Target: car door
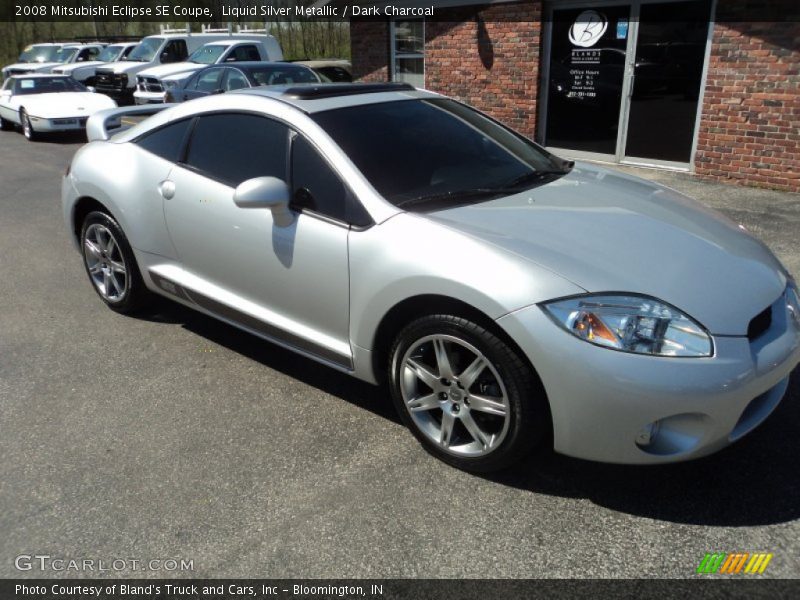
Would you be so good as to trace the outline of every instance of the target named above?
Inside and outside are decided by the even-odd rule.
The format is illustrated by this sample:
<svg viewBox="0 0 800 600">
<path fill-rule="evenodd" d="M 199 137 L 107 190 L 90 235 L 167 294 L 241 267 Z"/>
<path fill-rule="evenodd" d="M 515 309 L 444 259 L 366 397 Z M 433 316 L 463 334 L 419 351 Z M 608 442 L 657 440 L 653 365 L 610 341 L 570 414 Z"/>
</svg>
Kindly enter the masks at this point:
<svg viewBox="0 0 800 600">
<path fill-rule="evenodd" d="M 190 100 L 196 98 L 203 97 L 221 91 L 222 87 L 222 77 L 225 70 L 221 67 L 214 67 L 203 70 L 196 74 L 186 87 L 183 94 L 185 100 Z"/>
<path fill-rule="evenodd" d="M 170 236 L 186 276 L 192 299 L 210 311 L 284 343 L 346 367 L 352 365 L 348 333 L 349 308 L 348 226 L 300 211 L 289 227 L 274 225 L 271 211 L 263 208 L 240 208 L 232 201 L 236 185 L 252 177 L 271 176 L 286 180 L 290 130 L 285 124 L 259 115 L 235 113 L 222 113 L 197 117 L 183 162 L 174 167 L 169 176 L 169 193 L 164 201 L 164 211 Z"/>
</svg>

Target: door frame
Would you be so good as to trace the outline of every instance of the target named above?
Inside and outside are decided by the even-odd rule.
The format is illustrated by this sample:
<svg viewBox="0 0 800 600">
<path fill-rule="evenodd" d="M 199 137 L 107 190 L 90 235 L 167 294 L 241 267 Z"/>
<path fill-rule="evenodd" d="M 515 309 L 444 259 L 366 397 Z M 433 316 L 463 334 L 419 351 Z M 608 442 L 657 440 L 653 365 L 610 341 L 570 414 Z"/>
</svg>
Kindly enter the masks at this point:
<svg viewBox="0 0 800 600">
<path fill-rule="evenodd" d="M 554 10 L 564 9 L 595 8 L 630 5 L 628 36 L 626 42 L 626 59 L 621 94 L 616 149 L 613 154 L 598 153 L 548 146 L 547 150 L 563 156 L 599 162 L 694 172 L 695 168 L 694 160 L 696 153 L 715 22 L 714 22 L 717 0 L 711 0 L 709 19 L 692 140 L 689 162 L 678 162 L 627 156 L 625 152 L 626 145 L 635 60 L 636 43 L 638 39 L 640 10 L 643 4 L 651 4 L 683 2 L 688 0 L 568 0 L 560 1 L 554 0 L 545 3 L 543 26 L 543 50 L 541 58 L 541 73 L 539 79 L 540 99 L 537 117 L 537 140 L 540 144 L 545 145 L 546 136 L 553 15 Z"/>
</svg>

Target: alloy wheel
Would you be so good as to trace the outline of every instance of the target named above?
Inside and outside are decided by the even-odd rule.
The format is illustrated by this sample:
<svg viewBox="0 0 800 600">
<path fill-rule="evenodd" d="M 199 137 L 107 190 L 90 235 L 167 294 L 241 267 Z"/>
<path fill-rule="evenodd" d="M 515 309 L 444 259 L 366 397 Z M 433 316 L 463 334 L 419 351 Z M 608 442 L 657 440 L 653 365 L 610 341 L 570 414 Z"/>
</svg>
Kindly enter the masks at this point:
<svg viewBox="0 0 800 600">
<path fill-rule="evenodd" d="M 119 245 L 111 231 L 101 224 L 95 223 L 86 228 L 83 241 L 83 250 L 86 266 L 92 281 L 98 291 L 103 298 L 111 302 L 118 302 L 125 296 L 129 285 L 128 270 Z"/>
<path fill-rule="evenodd" d="M 508 431 L 510 420 L 510 404 L 506 388 L 498 372 L 484 354 L 471 344 L 455 336 L 442 334 L 425 336 L 411 345 L 403 357 L 399 377 L 401 395 L 405 406 L 412 420 L 421 432 L 445 452 L 462 457 L 478 457 L 487 455 L 500 446 Z"/>
</svg>

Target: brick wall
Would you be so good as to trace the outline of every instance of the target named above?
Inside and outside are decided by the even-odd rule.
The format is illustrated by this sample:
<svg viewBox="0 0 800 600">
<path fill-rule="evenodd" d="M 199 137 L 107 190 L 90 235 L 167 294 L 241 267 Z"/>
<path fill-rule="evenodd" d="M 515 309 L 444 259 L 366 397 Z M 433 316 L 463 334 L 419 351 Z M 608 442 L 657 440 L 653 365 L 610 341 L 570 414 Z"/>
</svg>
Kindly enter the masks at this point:
<svg viewBox="0 0 800 600">
<path fill-rule="evenodd" d="M 453 21 L 449 21 L 450 14 L 443 13 L 447 21 L 426 23 L 426 87 L 468 103 L 533 138 L 536 126 L 541 36 L 541 7 L 540 3 L 528 2 L 523 4 L 491 7 L 460 19 L 453 10 Z"/>
<path fill-rule="evenodd" d="M 516 5 L 501 5 L 479 11 L 472 9 L 453 9 L 437 12 L 442 20 L 425 22 L 425 84 L 428 89 L 457 98 L 487 113 L 504 123 L 530 136 L 534 135 L 536 123 L 541 28 L 540 23 L 541 5 L 537 1 Z M 351 24 L 352 63 L 355 78 L 364 81 L 389 81 L 389 27 L 387 22 L 353 20 Z"/>
<path fill-rule="evenodd" d="M 800 24 L 796 20 L 787 22 L 739 23 L 732 22 L 715 24 L 695 161 L 696 173 L 706 177 L 796 192 L 800 192 L 800 54 Z"/>
<path fill-rule="evenodd" d="M 366 21 L 352 20 L 350 24 L 351 50 L 353 74 L 355 80 L 376 82 L 389 81 L 389 25 L 387 21 Z"/>
</svg>

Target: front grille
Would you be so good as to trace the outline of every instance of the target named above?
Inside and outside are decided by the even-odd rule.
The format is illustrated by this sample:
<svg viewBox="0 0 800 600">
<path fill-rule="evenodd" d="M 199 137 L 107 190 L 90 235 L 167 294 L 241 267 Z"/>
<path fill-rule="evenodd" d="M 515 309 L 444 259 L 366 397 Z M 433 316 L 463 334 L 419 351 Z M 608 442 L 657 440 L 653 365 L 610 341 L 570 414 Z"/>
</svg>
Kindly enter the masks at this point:
<svg viewBox="0 0 800 600">
<path fill-rule="evenodd" d="M 757 339 L 767 331 L 768 331 L 772 323 L 772 307 L 770 306 L 753 318 L 748 325 L 747 336 L 751 342 Z"/>
<path fill-rule="evenodd" d="M 125 86 L 122 81 L 120 76 L 110 72 L 97 71 L 95 78 L 95 87 L 100 91 L 120 91 L 125 89 Z"/>
<path fill-rule="evenodd" d="M 155 78 L 151 77 L 143 77 L 139 76 L 137 79 L 137 90 L 144 92 L 163 92 L 163 87 L 159 80 Z"/>
</svg>

